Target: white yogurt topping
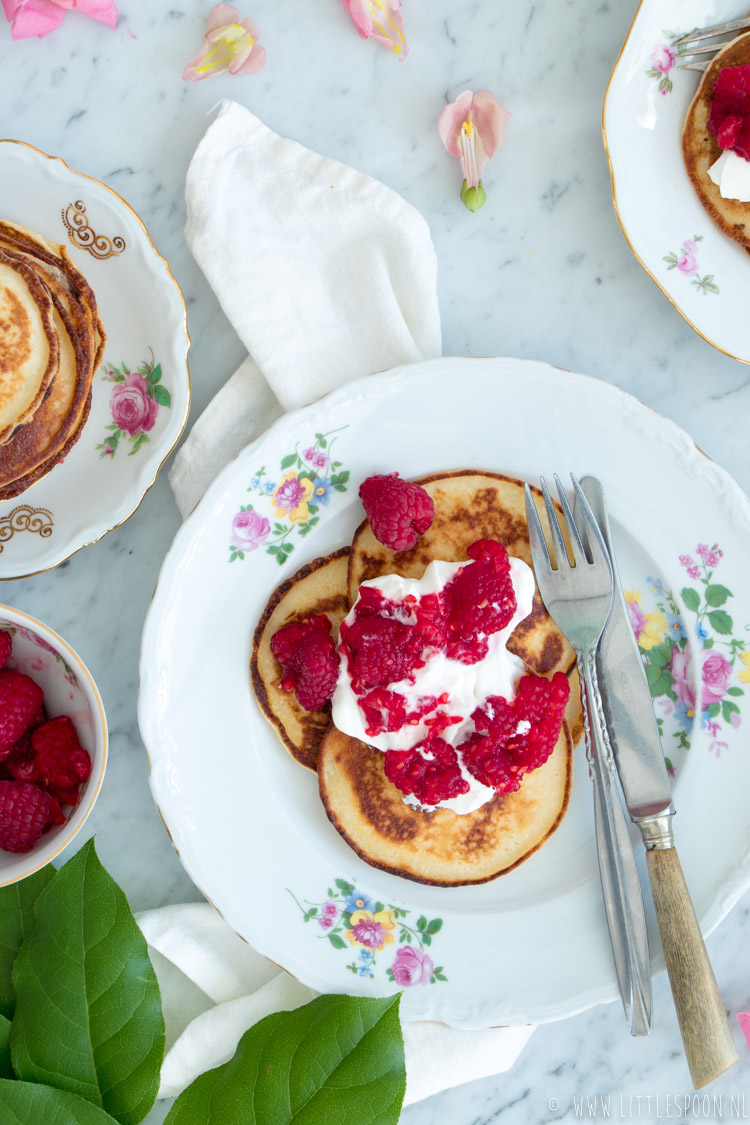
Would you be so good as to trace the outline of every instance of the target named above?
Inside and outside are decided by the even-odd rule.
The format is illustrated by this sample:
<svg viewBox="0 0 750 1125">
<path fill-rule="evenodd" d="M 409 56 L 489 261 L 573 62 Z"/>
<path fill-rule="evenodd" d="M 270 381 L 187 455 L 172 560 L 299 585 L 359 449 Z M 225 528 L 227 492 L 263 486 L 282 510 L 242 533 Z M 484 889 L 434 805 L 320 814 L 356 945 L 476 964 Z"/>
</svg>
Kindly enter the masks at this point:
<svg viewBox="0 0 750 1125">
<path fill-rule="evenodd" d="M 721 155 L 708 170 L 709 177 L 719 188 L 721 196 L 726 199 L 731 199 L 743 202 L 750 202 L 750 162 L 732 150 L 724 150 Z"/>
<path fill-rule="evenodd" d="M 515 628 L 531 611 L 535 585 L 532 571 L 522 560 L 510 558 L 510 571 L 517 602 L 516 611 L 506 628 L 487 637 L 488 653 L 483 659 L 471 665 L 450 659 L 442 652 L 434 650 L 422 667 L 414 670 L 412 679 L 389 684 L 388 689 L 405 696 L 408 710 L 413 710 L 425 696 L 440 696 L 447 692 L 448 699 L 427 717 L 438 714 L 461 715 L 461 721 L 441 731 L 439 736 L 455 748 L 475 731 L 470 715 L 491 696 L 501 696 L 512 702 L 524 669 L 522 661 L 507 650 L 506 643 Z M 383 751 L 411 749 L 429 736 L 430 728 L 424 720 L 391 733 L 367 735 L 364 717 L 351 686 L 346 653 L 342 651 L 338 682 L 333 697 L 333 723 L 343 732 Z M 389 575 L 362 583 L 377 588 L 388 601 L 401 602 L 408 594 L 418 598 L 441 590 L 465 564 L 436 561 L 428 566 L 421 580 Z M 494 790 L 483 785 L 466 770 L 458 751 L 459 768 L 471 787 L 468 792 L 430 807 L 448 808 L 460 815 L 474 811 L 494 796 Z M 348 625 L 354 623 L 356 603 L 345 620 Z M 417 799 L 411 795 L 404 797 L 406 803 L 419 806 Z"/>
</svg>

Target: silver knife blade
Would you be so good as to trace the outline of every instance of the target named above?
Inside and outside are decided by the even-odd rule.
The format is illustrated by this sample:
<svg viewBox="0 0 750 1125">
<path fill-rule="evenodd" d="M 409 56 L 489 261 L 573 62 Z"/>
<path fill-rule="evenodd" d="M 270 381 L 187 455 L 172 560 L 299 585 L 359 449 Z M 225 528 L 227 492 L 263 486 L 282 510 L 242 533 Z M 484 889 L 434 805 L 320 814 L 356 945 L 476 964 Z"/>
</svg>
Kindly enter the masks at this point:
<svg viewBox="0 0 750 1125">
<path fill-rule="evenodd" d="M 606 544 L 612 565 L 615 589 L 612 610 L 600 642 L 597 657 L 600 692 L 621 786 L 631 818 L 635 820 L 667 812 L 671 809 L 672 796 L 651 695 L 642 660 L 631 625 L 615 558 L 602 484 L 595 477 L 585 476 L 580 482 Z"/>
</svg>

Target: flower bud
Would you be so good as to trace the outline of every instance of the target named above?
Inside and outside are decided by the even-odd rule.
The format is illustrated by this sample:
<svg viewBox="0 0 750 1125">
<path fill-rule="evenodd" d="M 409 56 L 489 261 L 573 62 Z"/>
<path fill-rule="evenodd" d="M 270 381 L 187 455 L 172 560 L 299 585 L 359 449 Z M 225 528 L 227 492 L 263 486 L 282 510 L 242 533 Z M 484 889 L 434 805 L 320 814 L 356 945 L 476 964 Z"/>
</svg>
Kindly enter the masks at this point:
<svg viewBox="0 0 750 1125">
<path fill-rule="evenodd" d="M 470 187 L 467 180 L 463 180 L 460 198 L 468 210 L 472 212 L 478 211 L 486 202 L 486 193 L 481 180 L 479 182 L 476 187 Z"/>
</svg>

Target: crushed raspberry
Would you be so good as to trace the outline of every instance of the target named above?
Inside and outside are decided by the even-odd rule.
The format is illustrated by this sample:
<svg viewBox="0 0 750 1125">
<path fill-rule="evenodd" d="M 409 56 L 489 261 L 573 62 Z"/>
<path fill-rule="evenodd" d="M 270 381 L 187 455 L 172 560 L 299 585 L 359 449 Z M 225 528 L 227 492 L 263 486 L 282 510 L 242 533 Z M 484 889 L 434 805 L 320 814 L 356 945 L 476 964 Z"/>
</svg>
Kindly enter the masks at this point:
<svg viewBox="0 0 750 1125">
<path fill-rule="evenodd" d="M 414 483 L 401 479 L 396 472 L 387 475 L 377 474 L 369 477 L 360 485 L 359 493 L 373 533 L 376 539 L 385 546 L 396 551 L 410 550 L 432 523 L 435 513 L 433 501 L 425 489 Z"/>
<path fill-rule="evenodd" d="M 511 621 L 517 605 L 511 577 L 509 559 L 504 547 L 494 540 L 478 540 L 469 547 L 467 553 L 472 561 L 462 568 L 442 591 L 447 612 L 447 643 L 446 654 L 451 658 L 469 664 L 475 663 L 486 656 L 488 649 L 486 637 L 503 629 Z"/>
<path fill-rule="evenodd" d="M 35 785 L 23 782 L 0 780 L 0 849 L 15 853 L 27 852 L 38 842 L 48 822 L 52 801 L 50 795 Z"/>
<path fill-rule="evenodd" d="M 5 759 L 13 747 L 33 722 L 43 703 L 43 693 L 41 688 L 32 678 L 17 671 L 3 669 L 0 673 L 0 760 Z"/>
<path fill-rule="evenodd" d="M 709 131 L 715 136 L 721 149 L 735 151 L 746 160 L 750 160 L 750 64 L 721 68 L 715 83 L 712 97 L 708 127 Z"/>
<path fill-rule="evenodd" d="M 12 652 L 12 638 L 10 632 L 3 630 L 0 633 L 0 668 L 4 667 Z"/>
<path fill-rule="evenodd" d="M 404 751 L 388 750 L 384 756 L 384 767 L 387 778 L 405 795 L 413 794 L 421 804 L 429 806 L 458 796 L 469 791 L 469 783 L 461 774 L 455 749 L 437 736 L 410 750 Z"/>
<path fill-rule="evenodd" d="M 342 650 L 347 654 L 352 685 L 357 692 L 408 678 L 415 668 L 424 664 L 419 660 L 423 646 L 422 636 L 415 627 L 391 617 L 373 616 L 369 617 L 359 617 L 349 626 L 342 624 L 341 631 Z"/>
<path fill-rule="evenodd" d="M 270 648 L 283 670 L 281 685 L 284 691 L 294 690 L 298 701 L 302 707 L 309 711 L 319 710 L 332 698 L 338 676 L 339 658 L 331 633 L 331 622 L 324 613 L 286 624 L 272 636 Z"/>
<path fill-rule="evenodd" d="M 57 789 L 71 789 L 88 780 L 91 772 L 91 763 L 88 753 L 80 745 L 73 722 L 68 716 L 61 716 L 44 722 L 32 732 L 31 743 L 36 759 L 42 784 L 46 787 Z"/>
<path fill-rule="evenodd" d="M 559 671 L 549 680 L 529 674 L 521 678 L 515 700 L 511 703 L 501 697 L 490 697 L 483 708 L 477 709 L 472 715 L 477 733 L 461 746 L 465 766 L 479 781 L 505 794 L 517 790 L 522 775 L 539 767 L 547 761 L 558 739 L 569 694 L 569 684 L 566 676 Z"/>
<path fill-rule="evenodd" d="M 449 717 L 441 714 L 427 718 L 440 704 L 447 701 L 447 697 L 424 696 L 412 711 L 407 711 L 406 700 L 402 694 L 388 690 L 382 686 L 358 697 L 358 703 L 365 717 L 366 733 L 370 737 L 384 733 L 392 733 L 407 725 L 415 726 L 424 720 L 427 726 L 434 726 L 435 732 L 455 723 L 461 721 L 460 717 Z"/>
</svg>

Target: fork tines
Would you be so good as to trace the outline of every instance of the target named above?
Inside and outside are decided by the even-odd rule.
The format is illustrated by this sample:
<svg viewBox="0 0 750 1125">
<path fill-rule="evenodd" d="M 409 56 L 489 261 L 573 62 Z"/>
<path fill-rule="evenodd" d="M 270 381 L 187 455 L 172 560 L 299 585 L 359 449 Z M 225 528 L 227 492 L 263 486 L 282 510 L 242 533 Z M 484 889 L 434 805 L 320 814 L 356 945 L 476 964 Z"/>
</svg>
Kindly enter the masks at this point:
<svg viewBox="0 0 750 1125">
<path fill-rule="evenodd" d="M 750 16 L 746 16 L 702 29 L 696 29 L 672 41 L 671 47 L 677 48 L 680 57 L 689 56 L 709 55 L 712 57 L 740 33 L 750 28 Z M 701 58 L 691 62 L 679 64 L 678 69 L 701 71 L 706 70 L 712 58 Z M 704 40 L 714 39 L 728 34 L 730 38 L 722 42 L 704 43 Z"/>
</svg>

